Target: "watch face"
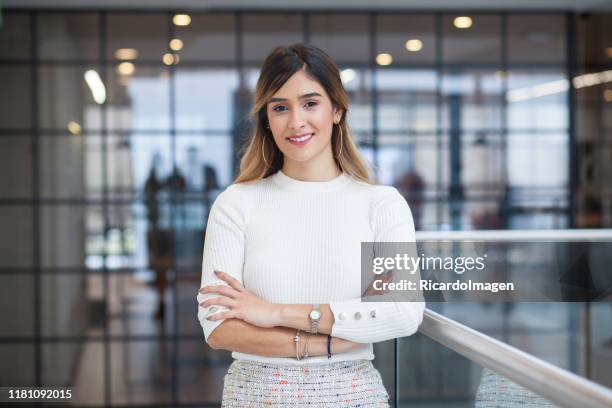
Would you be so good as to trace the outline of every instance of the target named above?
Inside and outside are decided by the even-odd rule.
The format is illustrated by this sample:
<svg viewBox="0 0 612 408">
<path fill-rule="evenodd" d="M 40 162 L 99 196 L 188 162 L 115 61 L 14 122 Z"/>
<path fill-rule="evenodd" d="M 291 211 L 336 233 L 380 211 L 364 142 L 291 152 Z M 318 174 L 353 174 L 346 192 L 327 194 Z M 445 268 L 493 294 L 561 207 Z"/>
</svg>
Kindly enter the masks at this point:
<svg viewBox="0 0 612 408">
<path fill-rule="evenodd" d="M 318 310 L 312 310 L 310 313 L 310 318 L 313 320 L 318 320 L 320 318 L 321 314 Z"/>
</svg>

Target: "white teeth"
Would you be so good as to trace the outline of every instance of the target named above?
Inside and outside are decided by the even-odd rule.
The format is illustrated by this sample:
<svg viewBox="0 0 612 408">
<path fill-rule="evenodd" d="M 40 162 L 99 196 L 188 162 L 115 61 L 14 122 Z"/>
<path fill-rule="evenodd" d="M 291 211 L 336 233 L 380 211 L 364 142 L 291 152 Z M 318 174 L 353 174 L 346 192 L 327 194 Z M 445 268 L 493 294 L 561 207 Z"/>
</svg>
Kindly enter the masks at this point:
<svg viewBox="0 0 612 408">
<path fill-rule="evenodd" d="M 301 142 L 306 140 L 310 138 L 311 138 L 312 134 L 309 134 L 304 136 L 296 138 L 288 138 L 292 141 L 297 142 Z"/>
</svg>

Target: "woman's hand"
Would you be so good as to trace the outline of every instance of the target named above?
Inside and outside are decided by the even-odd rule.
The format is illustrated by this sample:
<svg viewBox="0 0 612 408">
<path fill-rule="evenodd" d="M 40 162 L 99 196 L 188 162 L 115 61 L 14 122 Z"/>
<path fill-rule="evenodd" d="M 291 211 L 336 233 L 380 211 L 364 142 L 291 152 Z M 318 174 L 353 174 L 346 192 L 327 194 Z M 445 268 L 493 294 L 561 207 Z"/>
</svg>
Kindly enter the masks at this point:
<svg viewBox="0 0 612 408">
<path fill-rule="evenodd" d="M 207 319 L 211 321 L 234 318 L 240 319 L 244 321 L 259 327 L 268 328 L 274 327 L 280 325 L 280 306 L 261 299 L 249 291 L 236 279 L 221 271 L 214 271 L 217 277 L 225 282 L 230 286 L 220 285 L 211 285 L 203 287 L 198 291 L 201 293 L 216 293 L 224 296 L 209 299 L 199 304 L 202 307 L 209 307 L 215 305 L 226 306 L 229 310 L 215 313 L 208 316 Z"/>
</svg>

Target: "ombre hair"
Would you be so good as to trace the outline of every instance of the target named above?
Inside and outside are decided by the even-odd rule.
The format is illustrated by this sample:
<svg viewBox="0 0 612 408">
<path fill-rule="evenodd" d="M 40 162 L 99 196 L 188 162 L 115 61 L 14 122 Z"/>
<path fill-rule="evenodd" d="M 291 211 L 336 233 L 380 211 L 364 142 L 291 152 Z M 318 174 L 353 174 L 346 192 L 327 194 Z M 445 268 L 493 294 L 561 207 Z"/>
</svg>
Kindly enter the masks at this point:
<svg viewBox="0 0 612 408">
<path fill-rule="evenodd" d="M 256 87 L 255 101 L 251 114 L 255 121 L 255 128 L 240 163 L 240 171 L 234 183 L 255 182 L 275 173 L 281 169 L 283 164 L 283 156 L 268 128 L 267 105 L 273 96 L 291 76 L 302 69 L 314 80 L 322 86 L 331 100 L 333 106 L 343 112 L 338 125 L 333 125 L 332 136 L 332 152 L 336 163 L 343 172 L 363 182 L 372 183 L 367 164 L 353 141 L 346 120 L 350 98 L 342 83 L 338 68 L 329 56 L 319 48 L 309 45 L 296 44 L 275 48 L 264 61 Z"/>
</svg>

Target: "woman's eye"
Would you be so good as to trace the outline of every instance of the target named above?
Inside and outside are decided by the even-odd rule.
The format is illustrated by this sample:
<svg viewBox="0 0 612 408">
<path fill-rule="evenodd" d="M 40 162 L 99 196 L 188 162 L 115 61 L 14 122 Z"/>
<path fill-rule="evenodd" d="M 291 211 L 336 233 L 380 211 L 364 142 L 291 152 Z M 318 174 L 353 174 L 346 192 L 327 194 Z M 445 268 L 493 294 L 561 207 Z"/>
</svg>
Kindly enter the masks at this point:
<svg viewBox="0 0 612 408">
<path fill-rule="evenodd" d="M 282 108 L 286 108 L 286 106 L 284 105 L 278 105 L 271 109 L 275 112 L 281 112 L 286 109 L 279 109 Z M 303 105 L 309 108 L 313 108 L 312 107 L 317 105 L 318 104 L 314 101 L 309 101 L 311 102 L 306 102 L 306 105 Z"/>
</svg>

